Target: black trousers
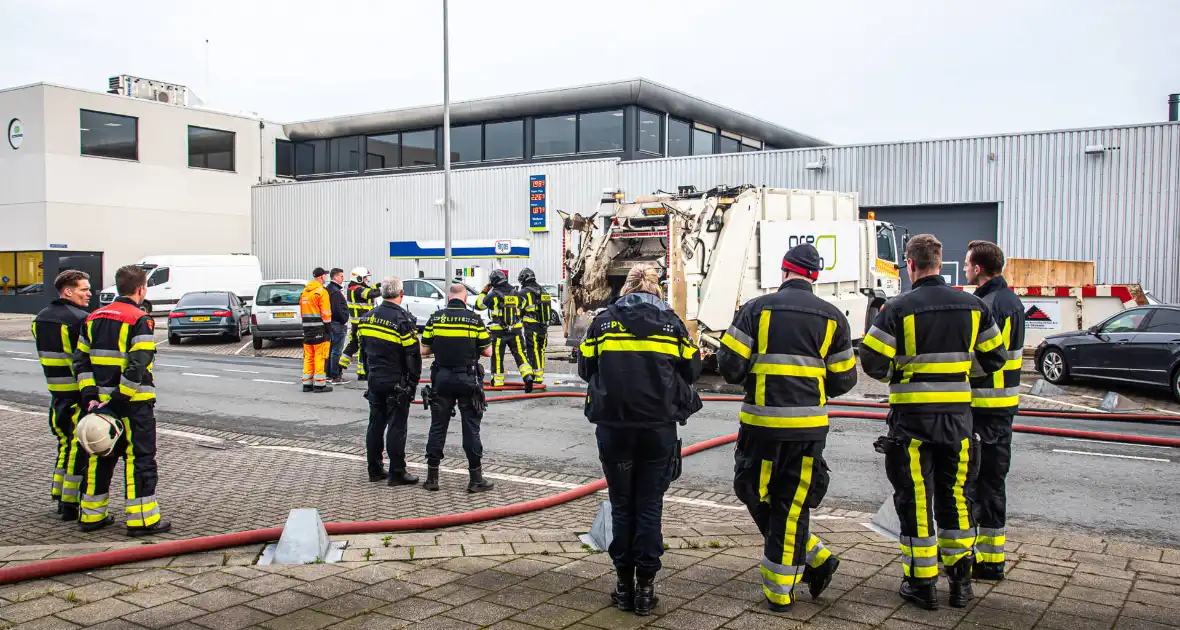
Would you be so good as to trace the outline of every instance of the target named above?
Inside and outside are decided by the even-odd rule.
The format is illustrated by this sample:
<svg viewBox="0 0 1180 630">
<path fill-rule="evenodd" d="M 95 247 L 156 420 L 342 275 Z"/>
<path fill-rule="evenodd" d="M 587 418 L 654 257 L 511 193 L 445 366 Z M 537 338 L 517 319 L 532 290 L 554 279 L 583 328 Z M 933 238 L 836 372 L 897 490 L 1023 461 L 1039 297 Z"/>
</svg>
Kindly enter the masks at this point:
<svg viewBox="0 0 1180 630">
<path fill-rule="evenodd" d="M 970 560 L 976 540 L 975 521 L 967 488 L 977 475 L 979 462 L 978 443 L 971 437 L 963 437 L 956 442 L 949 439 L 932 439 L 930 435 L 952 435 L 949 431 L 932 432 L 913 430 L 891 414 L 890 434 L 886 447 L 886 473 L 894 489 L 894 502 L 900 525 L 900 542 L 903 553 L 903 570 L 905 577 L 921 582 L 937 579 L 939 559 L 947 568 L 964 559 Z M 967 414 L 933 414 L 923 421 L 928 425 L 959 426 L 960 430 L 952 434 L 970 436 Z"/>
<path fill-rule="evenodd" d="M 492 376 L 491 383 L 494 387 L 503 385 L 506 379 L 506 371 L 505 360 L 508 353 L 512 354 L 518 366 L 522 379 L 532 375 L 532 367 L 526 358 L 527 354 L 524 345 L 524 336 L 521 331 L 507 332 L 491 332 L 493 349 L 492 362 Z"/>
<path fill-rule="evenodd" d="M 432 388 L 431 421 L 426 450 L 427 464 L 436 467 L 444 457 L 444 449 L 449 422 L 457 404 L 461 418 L 462 432 L 462 446 L 468 460 L 469 470 L 481 467 L 483 448 L 480 436 L 480 427 L 483 411 L 476 406 L 475 399 L 482 389 L 482 374 L 472 367 L 472 373 L 435 366 L 431 372 Z"/>
<path fill-rule="evenodd" d="M 545 369 L 545 353 L 547 348 L 548 334 L 548 325 L 525 323 L 523 330 L 523 337 L 526 358 L 533 370 L 534 379 L 539 381 L 543 377 Z"/>
<path fill-rule="evenodd" d="M 154 402 L 138 402 L 112 407 L 108 405 L 103 411 L 122 419 L 124 432 L 111 455 L 100 458 L 86 454 L 80 509 L 81 523 L 96 523 L 106 518 L 109 504 L 109 490 L 115 469 L 120 460 L 124 461 L 125 475 L 126 516 L 128 528 L 151 526 L 160 520 L 160 509 L 155 495 L 157 482 L 156 441 L 156 423 L 154 415 Z"/>
<path fill-rule="evenodd" d="M 363 346 L 360 342 L 358 325 L 354 320 L 350 327 L 348 341 L 343 351 L 339 361 L 339 368 L 336 373 L 336 377 L 341 377 L 352 361 L 354 356 L 357 356 L 357 372 L 358 376 L 365 376 L 365 357 Z"/>
<path fill-rule="evenodd" d="M 667 422 L 647 428 L 624 427 L 597 425 L 596 433 L 600 459 L 607 482 L 612 511 L 613 536 L 608 550 L 617 571 L 623 576 L 634 572 L 643 577 L 653 577 L 660 569 L 663 550 L 662 523 L 663 496 L 671 482 L 677 438 L 675 423 Z"/>
<path fill-rule="evenodd" d="M 978 476 L 968 489 L 969 497 L 974 506 L 973 513 L 977 522 L 976 561 L 982 563 L 1004 564 L 1005 560 L 1006 524 L 1006 478 L 1010 469 L 1011 460 L 1012 427 L 1017 409 L 972 409 L 973 430 L 980 438 L 980 459 Z"/>
<path fill-rule="evenodd" d="M 764 539 L 764 555 L 761 565 L 764 593 L 769 602 L 780 605 L 792 604 L 796 596 L 795 589 L 801 580 L 806 566 L 819 567 L 833 555 L 809 529 L 810 510 L 819 506 L 826 493 L 830 478 L 828 467 L 823 457 L 825 441 L 769 441 L 741 432 L 735 452 L 735 494 L 747 507 Z"/>
<path fill-rule="evenodd" d="M 404 473 L 406 469 L 405 452 L 410 401 L 408 393 L 399 394 L 391 388 L 369 388 L 365 395 L 369 402 L 369 420 L 366 435 L 366 455 L 368 471 L 371 475 L 383 471 L 383 451 L 388 454 L 390 474 Z"/>
<path fill-rule="evenodd" d="M 56 453 L 51 485 L 51 497 L 66 503 L 77 504 L 80 499 L 80 486 L 81 478 L 76 471 L 78 452 L 85 453 L 75 443 L 75 429 L 79 416 L 79 400 L 53 395 L 49 412 L 49 427 L 56 440 Z"/>
</svg>

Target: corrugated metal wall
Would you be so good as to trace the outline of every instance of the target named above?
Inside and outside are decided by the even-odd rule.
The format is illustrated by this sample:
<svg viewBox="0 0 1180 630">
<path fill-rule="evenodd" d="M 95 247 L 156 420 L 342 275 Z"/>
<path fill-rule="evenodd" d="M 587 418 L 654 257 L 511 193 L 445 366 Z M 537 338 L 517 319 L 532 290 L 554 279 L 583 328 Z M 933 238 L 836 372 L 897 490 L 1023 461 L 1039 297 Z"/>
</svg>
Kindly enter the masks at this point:
<svg viewBox="0 0 1180 630">
<path fill-rule="evenodd" d="M 999 202 L 999 241 L 1010 256 L 1096 261 L 1098 283 L 1139 283 L 1166 301 L 1180 302 L 1180 123 L 1160 124 L 957 139 L 624 162 L 609 160 L 464 170 L 452 173 L 456 214 L 454 238 L 528 238 L 528 175 L 548 174 L 551 232 L 532 235 L 533 267 L 544 282 L 560 278 L 561 234 L 554 209 L 592 213 L 604 188 L 618 186 L 630 196 L 692 184 L 699 188 L 743 184 L 858 192 L 863 206 L 927 205 Z M 428 173 L 255 187 L 254 192 L 254 246 L 267 276 L 306 276 L 314 265 L 369 266 L 376 273 L 412 274 L 412 264 L 388 259 L 389 240 L 442 239 L 442 216 L 434 202 L 442 197 L 442 174 Z M 440 260 L 424 267 L 429 275 L 442 274 Z M 1085 154 L 1086 145 L 1104 144 L 1101 154 Z M 813 162 L 824 162 L 823 170 L 806 169 Z M 526 263 L 518 261 L 509 266 L 515 271 Z"/>
<path fill-rule="evenodd" d="M 1124 127 L 1022 134 L 977 138 L 853 146 L 627 162 L 620 165 L 620 187 L 629 195 L 674 189 L 679 185 L 709 186 L 744 184 L 859 192 L 861 206 L 925 205 L 999 202 L 999 242 L 1010 256 L 1095 261 L 1098 283 L 1139 283 L 1166 301 L 1180 301 L 1180 125 L 1171 123 Z M 1107 148 L 1101 154 L 1085 154 L 1085 147 L 1100 144 Z M 807 170 L 806 164 L 823 161 L 823 170 Z"/>
<path fill-rule="evenodd" d="M 440 204 L 443 194 L 442 172 L 423 173 L 256 186 L 253 191 L 253 244 L 266 277 L 307 277 L 315 266 L 350 268 L 360 265 L 369 267 L 375 276 L 394 275 L 413 277 L 413 262 L 389 259 L 389 242 L 411 240 L 443 240 L 443 220 Z M 586 213 L 596 208 L 603 189 L 617 187 L 618 159 L 459 170 L 452 172 L 453 239 L 530 239 L 531 260 L 505 260 L 513 279 L 519 269 L 531 265 L 542 282 L 557 282 L 560 278 L 562 232 L 557 210 Z M 550 232 L 537 234 L 529 231 L 529 175 L 546 175 Z M 442 277 L 444 261 L 423 261 L 422 270 L 429 276 Z M 456 260 L 456 267 L 479 265 L 489 270 L 495 262 L 490 259 Z"/>
</svg>

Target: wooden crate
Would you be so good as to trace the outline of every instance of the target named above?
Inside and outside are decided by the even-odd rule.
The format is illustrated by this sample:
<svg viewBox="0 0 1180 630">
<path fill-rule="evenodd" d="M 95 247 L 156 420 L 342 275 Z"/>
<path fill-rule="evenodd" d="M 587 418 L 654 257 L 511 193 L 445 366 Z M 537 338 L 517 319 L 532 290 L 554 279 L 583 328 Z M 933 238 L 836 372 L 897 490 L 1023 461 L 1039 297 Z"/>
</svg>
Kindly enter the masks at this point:
<svg viewBox="0 0 1180 630">
<path fill-rule="evenodd" d="M 1091 261 L 1075 261 L 1015 258 L 1008 258 L 1004 272 L 1004 276 L 1010 286 L 1032 286 L 1036 287 L 1053 286 L 1082 286 L 1095 284 L 1095 263 Z"/>
</svg>

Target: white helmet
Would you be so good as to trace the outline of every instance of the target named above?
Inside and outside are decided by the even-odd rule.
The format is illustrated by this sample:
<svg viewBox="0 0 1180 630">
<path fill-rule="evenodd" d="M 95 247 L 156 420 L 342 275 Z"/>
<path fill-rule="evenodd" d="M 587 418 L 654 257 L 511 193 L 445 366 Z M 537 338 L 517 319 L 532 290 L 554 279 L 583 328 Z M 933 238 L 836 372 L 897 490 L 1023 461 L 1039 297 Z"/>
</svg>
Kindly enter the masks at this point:
<svg viewBox="0 0 1180 630">
<path fill-rule="evenodd" d="M 87 453 L 101 457 L 110 455 L 123 432 L 123 423 L 113 416 L 97 413 L 92 413 L 81 418 L 76 427 L 76 435 L 79 443 Z"/>
<path fill-rule="evenodd" d="M 370 271 L 364 267 L 355 267 L 350 274 L 350 280 L 354 282 L 365 284 L 369 283 L 371 276 Z"/>
</svg>

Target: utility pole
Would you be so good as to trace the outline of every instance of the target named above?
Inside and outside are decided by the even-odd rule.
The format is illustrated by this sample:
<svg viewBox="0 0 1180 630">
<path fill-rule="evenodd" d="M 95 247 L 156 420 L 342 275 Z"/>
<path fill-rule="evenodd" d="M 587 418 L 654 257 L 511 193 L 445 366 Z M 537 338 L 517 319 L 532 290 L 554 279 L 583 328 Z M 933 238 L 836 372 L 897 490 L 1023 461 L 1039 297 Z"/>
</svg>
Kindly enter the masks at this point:
<svg viewBox="0 0 1180 630">
<path fill-rule="evenodd" d="M 444 214 L 444 249 L 446 278 L 448 283 L 455 281 L 454 264 L 452 256 L 451 209 L 451 194 L 450 117 L 449 72 L 448 5 L 448 0 L 443 0 L 443 118 L 443 140 L 444 184 L 443 210 Z"/>
</svg>

